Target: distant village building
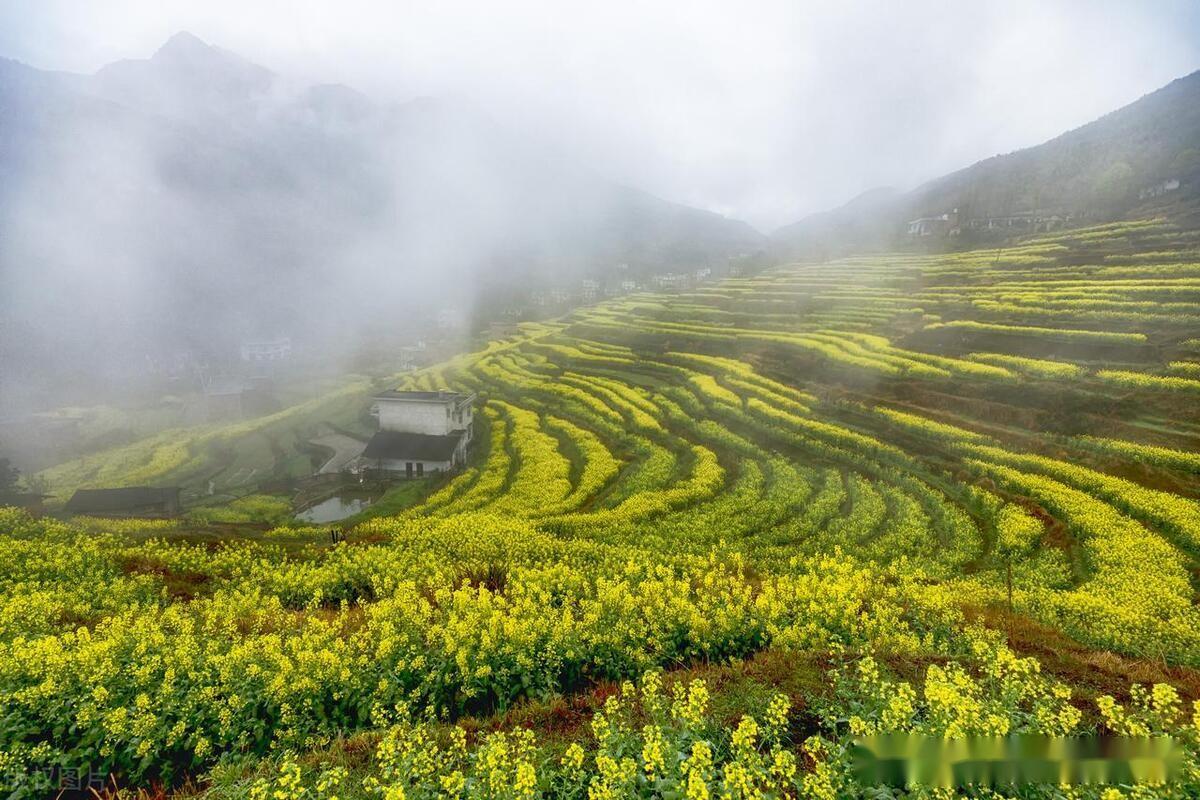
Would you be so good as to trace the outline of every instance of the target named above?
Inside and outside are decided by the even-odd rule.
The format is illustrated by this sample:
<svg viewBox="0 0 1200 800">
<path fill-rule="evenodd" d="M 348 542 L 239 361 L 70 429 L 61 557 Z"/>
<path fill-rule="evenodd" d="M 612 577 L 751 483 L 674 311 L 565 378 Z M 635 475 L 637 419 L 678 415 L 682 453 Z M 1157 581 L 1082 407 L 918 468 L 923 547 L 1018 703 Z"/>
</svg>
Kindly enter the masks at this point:
<svg viewBox="0 0 1200 800">
<path fill-rule="evenodd" d="M 1036 210 L 1005 215 L 970 218 L 966 226 L 973 231 L 998 231 L 1005 232 L 1011 230 L 1023 233 L 1028 232 L 1032 233 L 1053 231 L 1064 227 L 1074 219 L 1075 215 L 1070 212 L 1056 212 Z"/>
<path fill-rule="evenodd" d="M 581 281 L 581 299 L 585 302 L 590 302 L 596 300 L 599 292 L 599 282 L 591 279 L 585 279 Z"/>
<path fill-rule="evenodd" d="M 695 280 L 698 282 L 706 280 L 712 276 L 712 269 L 707 267 L 695 270 L 694 275 Z"/>
<path fill-rule="evenodd" d="M 671 289 L 676 291 L 690 288 L 692 281 L 692 275 L 685 273 L 669 273 L 665 274 L 656 274 L 651 277 L 651 284 L 657 288 L 670 291 Z"/>
<path fill-rule="evenodd" d="M 1158 197 L 1177 190 L 1181 187 L 1179 178 L 1171 178 L 1162 180 L 1144 188 L 1139 191 L 1139 199 L 1148 199 Z"/>
<path fill-rule="evenodd" d="M 958 227 L 958 211 L 956 209 L 950 212 L 944 213 L 938 216 L 918 218 L 908 222 L 907 234 L 911 238 L 921 238 L 933 236 L 950 236 Z"/>
<path fill-rule="evenodd" d="M 243 342 L 240 348 L 241 360 L 248 363 L 279 362 L 290 360 L 292 353 L 292 343 L 290 337 L 282 337 L 270 340 Z"/>
<path fill-rule="evenodd" d="M 411 370 L 423 365 L 425 358 L 426 345 L 424 340 L 420 340 L 413 345 L 403 346 L 399 348 L 399 370 L 404 371 Z"/>
<path fill-rule="evenodd" d="M 363 453 L 362 460 L 365 467 L 405 473 L 406 478 L 421 477 L 430 472 L 452 470 L 464 464 L 472 437 L 473 405 L 477 396 L 447 391 L 405 391 L 393 390 L 375 396 L 372 411 L 378 420 L 380 430 L 373 436 Z"/>
<path fill-rule="evenodd" d="M 75 492 L 64 508 L 68 513 L 94 516 L 133 517 L 173 517 L 181 513 L 180 487 L 125 487 L 105 489 L 81 489 Z"/>
<path fill-rule="evenodd" d="M 603 283 L 603 296 L 607 298 L 613 298 L 632 292 L 637 285 L 634 281 L 627 279 L 620 279 L 619 277 L 609 276 Z"/>
</svg>

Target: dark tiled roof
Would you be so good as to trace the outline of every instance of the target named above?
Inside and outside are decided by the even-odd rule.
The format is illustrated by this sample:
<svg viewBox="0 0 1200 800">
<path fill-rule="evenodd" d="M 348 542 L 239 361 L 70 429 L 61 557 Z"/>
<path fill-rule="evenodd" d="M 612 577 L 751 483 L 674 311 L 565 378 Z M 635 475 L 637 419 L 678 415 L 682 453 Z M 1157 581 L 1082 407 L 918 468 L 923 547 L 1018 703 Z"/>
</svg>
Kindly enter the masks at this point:
<svg viewBox="0 0 1200 800">
<path fill-rule="evenodd" d="M 433 435 L 393 431 L 379 431 L 372 438 L 362 454 L 365 459 L 428 461 L 450 461 L 461 439 L 463 434 Z"/>
<path fill-rule="evenodd" d="M 466 400 L 471 396 L 459 392 L 439 391 L 413 391 L 387 390 L 374 396 L 379 399 L 383 399 L 420 402 L 451 402 L 460 403 Z"/>
<path fill-rule="evenodd" d="M 129 510 L 162 505 L 172 503 L 178 504 L 180 489 L 176 487 L 161 488 L 145 487 L 127 487 L 107 489 L 85 489 L 77 490 L 65 506 L 65 510 L 75 513 L 110 512 Z"/>
</svg>

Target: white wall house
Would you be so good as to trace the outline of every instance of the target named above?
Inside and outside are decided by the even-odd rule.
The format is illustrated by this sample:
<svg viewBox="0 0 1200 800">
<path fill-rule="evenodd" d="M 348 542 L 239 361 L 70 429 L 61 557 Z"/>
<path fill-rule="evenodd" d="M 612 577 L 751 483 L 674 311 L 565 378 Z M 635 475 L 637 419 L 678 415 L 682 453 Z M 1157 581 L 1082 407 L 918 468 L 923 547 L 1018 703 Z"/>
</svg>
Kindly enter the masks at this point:
<svg viewBox="0 0 1200 800">
<path fill-rule="evenodd" d="M 1139 191 L 1139 199 L 1144 199 L 1158 197 L 1174 191 L 1178 190 L 1181 184 L 1179 179 L 1175 178 L 1162 180 L 1144 188 Z"/>
<path fill-rule="evenodd" d="M 958 209 L 938 216 L 915 219 L 908 222 L 907 233 L 910 237 L 945 236 L 957 227 Z"/>
<path fill-rule="evenodd" d="M 241 345 L 241 359 L 246 362 L 257 362 L 284 361 L 290 359 L 292 352 L 292 342 L 288 336 L 271 340 L 246 342 Z"/>
<path fill-rule="evenodd" d="M 407 477 L 421 477 L 430 472 L 451 470 L 465 463 L 467 450 L 472 437 L 473 407 L 476 396 L 453 392 L 401 391 L 393 390 L 375 396 L 372 412 L 378 419 L 380 429 L 366 446 L 362 458 L 366 467 L 406 473 Z"/>
<path fill-rule="evenodd" d="M 447 435 L 454 432 L 470 433 L 475 396 L 452 392 L 401 391 L 393 390 L 374 396 L 372 410 L 379 422 L 380 430 L 419 433 L 431 435 Z"/>
</svg>

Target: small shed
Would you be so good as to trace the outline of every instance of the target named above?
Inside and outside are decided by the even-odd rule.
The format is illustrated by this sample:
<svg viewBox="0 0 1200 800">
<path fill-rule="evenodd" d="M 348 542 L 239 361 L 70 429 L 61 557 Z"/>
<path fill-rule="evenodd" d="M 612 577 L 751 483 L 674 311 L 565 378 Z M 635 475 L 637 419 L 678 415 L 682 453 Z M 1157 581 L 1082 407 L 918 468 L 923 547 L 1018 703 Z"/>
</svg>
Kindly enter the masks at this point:
<svg viewBox="0 0 1200 800">
<path fill-rule="evenodd" d="M 96 516 L 125 517 L 176 517 L 181 511 L 180 487 L 124 487 L 104 489 L 81 489 L 76 491 L 64 508 L 68 513 Z"/>
<path fill-rule="evenodd" d="M 267 340 L 242 342 L 240 349 L 241 360 L 245 362 L 276 362 L 289 360 L 292 355 L 292 343 L 290 337 L 280 337 L 275 339 Z"/>
</svg>

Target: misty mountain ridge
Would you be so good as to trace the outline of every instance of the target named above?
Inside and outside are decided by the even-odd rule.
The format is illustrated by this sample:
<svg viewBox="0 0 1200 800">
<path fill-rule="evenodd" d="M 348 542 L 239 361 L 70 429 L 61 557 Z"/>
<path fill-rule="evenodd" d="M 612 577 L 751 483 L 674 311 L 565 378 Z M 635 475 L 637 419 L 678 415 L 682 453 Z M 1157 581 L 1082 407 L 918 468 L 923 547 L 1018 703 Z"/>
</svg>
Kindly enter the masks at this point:
<svg viewBox="0 0 1200 800">
<path fill-rule="evenodd" d="M 1200 70 L 1176 80 L 1130 104 L 1042 144 L 983 160 L 905 192 L 884 189 L 872 190 L 835 209 L 810 216 L 770 234 L 777 250 L 788 255 L 815 255 L 864 248 L 890 248 L 908 243 L 907 222 L 957 212 L 956 226 L 964 244 L 1033 231 L 1038 223 L 1023 218 L 1046 220 L 1040 224 L 1098 221 L 1158 214 L 1195 216 L 1200 198 Z"/>
<path fill-rule="evenodd" d="M 160 351 L 229 352 L 241 338 L 284 333 L 325 342 L 352 341 L 365 323 L 414 318 L 444 305 L 467 309 L 496 286 L 530 286 L 536 281 L 572 286 L 625 264 L 632 274 L 725 264 L 729 258 L 764 247 L 765 238 L 746 224 L 602 180 L 565 153 L 549 154 L 472 108 L 431 98 L 381 104 L 343 84 L 299 84 L 187 33 L 178 33 L 148 58 L 118 61 L 88 76 L 44 71 L 0 59 L 0 269 L 6 290 L 0 308 L 7 334 L 0 338 L 0 363 L 12 381 L 36 376 L 44 358 L 124 375 Z M 63 320 L 57 327 L 37 324 L 47 318 Z"/>
<path fill-rule="evenodd" d="M 146 58 L 117 61 L 90 75 L 45 71 L 0 58 L 0 325 L 0 406 L 10 385 L 36 382 L 44 360 L 121 381 L 165 353 L 229 354 L 246 338 L 286 334 L 333 349 L 354 346 L 367 327 L 414 327 L 440 306 L 469 311 L 481 297 L 494 306 L 518 305 L 535 285 L 578 286 L 582 278 L 638 277 L 706 266 L 720 271 L 733 258 L 767 248 L 768 240 L 748 225 L 605 180 L 572 155 L 516 135 L 477 109 L 433 97 L 382 103 L 346 85 L 297 82 L 183 31 Z M 908 221 L 954 213 L 954 236 L 921 238 L 921 246 L 952 246 L 1032 231 L 1002 225 L 1045 215 L 1069 224 L 1160 213 L 1195 213 L 1200 192 L 1200 72 L 1042 145 L 987 159 L 906 192 L 882 187 L 772 233 L 769 244 L 779 257 L 825 256 L 841 251 L 909 246 Z M 1175 180 L 1180 184 L 1151 197 L 1146 189 Z"/>
<path fill-rule="evenodd" d="M 226 118 L 254 112 L 279 83 L 278 77 L 269 70 L 252 63 L 231 52 L 205 43 L 193 34 L 181 32 L 174 35 L 148 59 L 126 59 L 104 66 L 92 76 L 92 90 L 102 96 L 130 107 L 184 119 L 195 119 L 205 114 Z"/>
</svg>

